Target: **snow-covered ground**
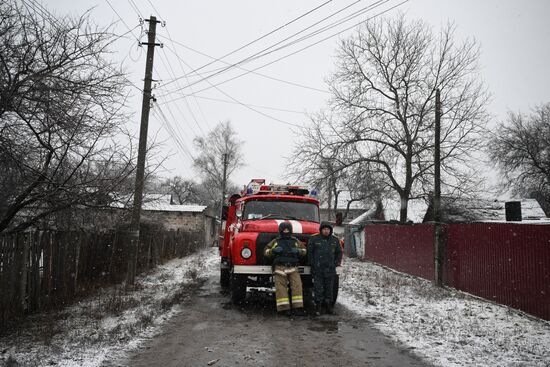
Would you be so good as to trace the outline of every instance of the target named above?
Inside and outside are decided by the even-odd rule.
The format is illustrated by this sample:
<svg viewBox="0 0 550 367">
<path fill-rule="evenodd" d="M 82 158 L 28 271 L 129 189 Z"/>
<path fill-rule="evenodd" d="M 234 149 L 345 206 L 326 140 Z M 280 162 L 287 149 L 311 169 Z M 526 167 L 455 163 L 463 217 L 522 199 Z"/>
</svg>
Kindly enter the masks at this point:
<svg viewBox="0 0 550 367">
<path fill-rule="evenodd" d="M 138 277 L 136 290 L 128 292 L 119 287 L 111 287 L 60 312 L 47 315 L 42 314 L 29 318 L 18 333 L 0 339 L 0 365 L 13 366 L 99 366 L 104 361 L 123 357 L 125 353 L 137 349 L 144 340 L 158 333 L 162 325 L 184 307 L 186 290 L 199 282 L 201 278 L 210 276 L 212 271 L 216 271 L 219 260 L 216 249 L 209 248 L 182 259 L 174 259 L 148 273 Z"/>
<path fill-rule="evenodd" d="M 435 366 L 550 366 L 550 323 L 529 316 L 504 306 L 494 304 L 457 291 L 437 288 L 431 282 L 396 272 L 372 263 L 349 259 L 345 262 L 345 269 L 340 289 L 339 302 L 348 308 L 373 321 L 375 326 L 398 343 L 406 346 Z"/>
<path fill-rule="evenodd" d="M 436 288 L 430 282 L 393 271 L 371 263 L 346 259 L 338 302 L 360 315 L 372 321 L 373 325 L 405 347 L 409 348 L 436 366 L 550 366 L 550 323 L 533 318 L 512 309 L 487 302 L 460 292 Z M 173 260 L 138 278 L 137 290 L 128 293 L 115 286 L 58 313 L 34 316 L 27 321 L 16 334 L 0 339 L 0 365 L 23 366 L 100 366 L 104 361 L 123 358 L 125 354 L 139 348 L 145 340 L 159 333 L 163 324 L 185 307 L 186 290 L 204 278 L 216 274 L 218 269 L 217 249 L 209 249 L 182 259 Z"/>
</svg>

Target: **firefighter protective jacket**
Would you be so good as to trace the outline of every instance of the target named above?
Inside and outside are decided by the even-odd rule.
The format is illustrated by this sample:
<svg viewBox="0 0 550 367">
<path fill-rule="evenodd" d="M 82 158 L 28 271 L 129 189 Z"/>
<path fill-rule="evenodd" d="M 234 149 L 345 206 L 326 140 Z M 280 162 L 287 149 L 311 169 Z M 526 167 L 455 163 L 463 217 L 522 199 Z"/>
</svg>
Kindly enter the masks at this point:
<svg viewBox="0 0 550 367">
<path fill-rule="evenodd" d="M 273 266 L 280 264 L 283 265 L 297 265 L 299 261 L 299 257 L 306 256 L 306 249 L 300 241 L 296 237 L 290 236 L 283 237 L 282 235 L 270 242 L 264 249 L 264 256 L 268 258 L 274 258 L 273 262 Z M 280 251 L 275 249 L 280 248 Z"/>
</svg>

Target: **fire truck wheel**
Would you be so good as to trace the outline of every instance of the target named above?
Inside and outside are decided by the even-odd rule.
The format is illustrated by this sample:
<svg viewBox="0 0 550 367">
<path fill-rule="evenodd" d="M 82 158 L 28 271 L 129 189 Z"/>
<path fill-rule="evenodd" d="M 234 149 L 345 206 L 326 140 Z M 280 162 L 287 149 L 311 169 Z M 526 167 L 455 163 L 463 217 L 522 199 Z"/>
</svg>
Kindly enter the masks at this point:
<svg viewBox="0 0 550 367">
<path fill-rule="evenodd" d="M 223 288 L 228 288 L 230 284 L 230 274 L 229 269 L 221 269 L 220 272 L 220 286 Z"/>
<path fill-rule="evenodd" d="M 246 279 L 247 281 L 246 275 L 240 274 L 232 274 L 230 280 L 230 289 L 231 301 L 235 304 L 239 304 L 243 302 L 246 296 Z"/>
<path fill-rule="evenodd" d="M 336 275 L 335 280 L 334 278 L 333 289 L 333 302 L 332 300 L 333 305 L 335 304 L 337 299 L 339 287 L 339 275 Z"/>
</svg>

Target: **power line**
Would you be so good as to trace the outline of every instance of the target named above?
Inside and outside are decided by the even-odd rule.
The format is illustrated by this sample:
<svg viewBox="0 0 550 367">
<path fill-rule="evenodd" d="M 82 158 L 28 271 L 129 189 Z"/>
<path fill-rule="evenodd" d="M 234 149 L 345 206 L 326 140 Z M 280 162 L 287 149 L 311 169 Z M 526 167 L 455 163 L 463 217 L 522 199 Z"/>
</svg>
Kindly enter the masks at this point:
<svg viewBox="0 0 550 367">
<path fill-rule="evenodd" d="M 183 99 L 194 121 L 202 135 L 204 135 L 204 132 L 197 119 L 186 98 Z M 162 57 L 160 57 L 160 59 L 163 64 L 164 65 L 166 70 L 174 76 L 174 72 L 171 64 L 166 56 L 164 49 L 160 49 L 164 51 L 164 56 L 166 59 L 166 64 Z M 178 108 L 179 109 L 178 105 L 176 105 Z"/>
<path fill-rule="evenodd" d="M 261 115 L 270 119 L 287 125 L 296 127 L 300 128 L 300 125 L 283 120 L 270 115 L 263 112 L 259 111 L 253 107 L 238 100 L 211 83 L 209 80 L 206 80 L 211 86 L 224 95 L 229 98 L 236 103 Z M 190 66 L 176 53 L 176 57 L 180 59 L 185 65 Z M 172 99 L 171 101 L 161 103 L 164 105 L 173 101 Z"/>
<path fill-rule="evenodd" d="M 166 108 L 171 117 L 174 122 L 175 129 L 178 133 L 182 143 L 185 146 L 183 143 L 185 141 L 185 137 L 189 138 L 189 134 L 185 131 L 179 122 L 180 122 L 180 120 L 188 127 L 190 127 L 190 125 L 185 118 L 179 118 L 181 119 L 176 118 L 176 117 L 169 105 L 166 106 Z M 197 134 L 193 131 L 194 136 L 199 136 L 199 134 Z M 191 145 L 191 141 L 190 143 L 187 145 Z"/>
<path fill-rule="evenodd" d="M 128 25 L 116 10 L 112 5 L 109 0 L 105 0 L 110 8 L 112 9 L 119 19 L 126 27 L 132 34 L 137 41 L 140 42 L 140 38 L 136 36 L 135 35 Z M 141 20 L 141 17 L 138 12 L 138 16 Z"/>
<path fill-rule="evenodd" d="M 206 118 L 202 109 L 197 99 L 195 98 L 194 97 L 195 102 L 204 121 L 207 126 L 210 127 L 207 118 Z M 179 61 L 180 67 L 183 72 L 185 72 L 183 60 L 177 53 L 177 52 L 173 51 L 170 49 L 176 56 L 177 60 Z M 168 29 L 166 29 L 170 42 L 175 46 L 174 40 L 172 38 Z M 165 52 L 163 48 L 163 51 L 167 60 L 169 60 L 168 56 L 166 54 L 166 50 Z M 187 83 L 189 83 L 189 81 L 187 77 L 186 78 Z M 191 109 L 190 105 L 188 103 L 188 108 Z M 175 73 L 172 74 L 175 76 Z M 203 134 L 204 136 L 204 131 Z"/>
<path fill-rule="evenodd" d="M 271 107 L 262 105 L 258 105 L 247 103 L 247 105 L 257 108 L 266 109 L 277 111 L 292 113 L 303 115 L 308 115 L 306 112 L 302 111 Z M 192 96 L 196 98 L 202 99 L 219 102 L 231 104 L 240 104 L 233 101 L 209 97 L 194 95 L 196 96 Z"/>
<path fill-rule="evenodd" d="M 408 2 L 410 0 L 405 0 L 401 2 L 362 21 L 344 29 L 315 42 L 293 52 L 246 72 L 240 74 L 236 76 L 215 84 L 209 82 L 210 86 L 199 90 L 194 93 L 200 93 L 204 91 L 208 90 L 212 88 L 236 79 L 255 71 L 259 70 L 296 54 L 301 52 L 338 35 L 362 24 L 365 22 L 375 18 L 392 10 Z M 176 98 L 169 101 L 171 102 L 180 98 Z M 207 81 L 209 79 L 203 79 Z"/>
<path fill-rule="evenodd" d="M 279 47 L 267 52 L 262 53 L 257 56 L 250 58 L 247 62 L 263 57 L 296 44 L 313 37 L 324 32 L 334 28 L 348 21 L 358 17 L 366 13 L 371 10 L 381 6 L 391 0 L 378 0 L 371 4 L 339 19 L 331 23 L 309 33 L 295 40 L 289 42 Z M 309 27 L 303 30 L 307 30 L 313 27 Z M 321 23 L 319 22 L 314 25 Z M 328 17 L 324 19 L 328 19 Z"/>
<path fill-rule="evenodd" d="M 133 0 L 128 0 L 128 1 L 130 5 L 136 13 L 138 16 L 138 18 L 142 19 L 144 18 L 139 10 L 139 9 Z"/>
<path fill-rule="evenodd" d="M 182 116 L 181 120 L 183 121 L 187 128 L 193 135 L 197 136 L 201 135 L 200 134 L 196 132 L 192 125 L 187 122 L 185 115 L 180 108 L 178 104 L 174 104 L 180 116 Z M 178 120 L 175 116 L 170 107 L 171 106 L 167 106 L 167 109 L 171 116 L 172 116 L 173 120 L 177 121 Z M 180 131 L 183 137 L 187 135 Z M 163 98 L 161 97 L 154 97 L 157 99 Z M 178 131 L 180 129 L 179 125 L 175 125 L 178 127 Z M 158 75 L 158 72 L 155 68 L 155 70 Z"/>
<path fill-rule="evenodd" d="M 301 19 L 330 3 L 333 0 L 329 0 L 317 6 L 303 14 L 282 25 L 267 33 L 255 39 L 220 57 L 220 59 L 225 58 L 263 39 L 276 32 Z M 189 73 L 195 73 L 200 70 L 214 63 L 216 61 L 212 61 L 196 69 L 194 69 Z M 148 0 L 150 4 L 150 0 Z"/>
<path fill-rule="evenodd" d="M 287 47 L 293 43 L 290 43 L 270 52 L 267 51 L 280 44 L 296 36 L 334 16 L 338 14 L 363 0 L 356 0 L 356 1 L 348 5 L 329 15 L 309 26 L 300 30 L 285 38 L 255 53 L 254 54 L 243 59 L 209 75 L 191 84 L 192 85 L 196 84 L 202 81 L 207 78 L 210 78 L 223 73 L 237 66 L 267 55 L 271 53 Z M 361 10 L 363 10 L 373 5 L 369 5 Z M 378 0 L 375 4 L 378 3 L 382 0 Z M 170 82 L 165 84 L 166 87 Z"/>
<path fill-rule="evenodd" d="M 158 109 L 153 109 L 153 113 L 159 117 L 163 126 L 169 135 L 176 144 L 179 149 L 180 154 L 184 154 L 192 161 L 196 160 L 195 159 L 191 152 L 187 149 L 180 136 L 174 129 L 170 122 L 165 115 L 159 105 L 157 105 Z"/>
<path fill-rule="evenodd" d="M 30 7 L 45 20 L 47 20 L 51 23 L 55 24 L 58 26 L 62 26 L 61 22 L 46 8 L 36 0 L 22 0 L 25 6 L 29 6 Z M 118 73 L 118 71 L 114 69 L 114 67 L 109 64 L 102 58 L 98 55 L 95 56 L 96 60 L 101 64 L 114 71 Z M 135 88 L 141 92 L 142 92 L 142 89 L 136 85 L 124 75 L 120 75 L 123 79 Z M 80 44 L 80 40 L 76 37 L 75 38 L 77 44 Z M 133 30 L 131 30 L 129 26 L 126 25 L 129 31 L 133 34 Z M 127 32 L 122 35 L 124 36 L 129 33 Z M 118 35 L 115 39 L 119 39 Z M 27 1 L 31 4 L 26 3 Z"/>
<path fill-rule="evenodd" d="M 194 97 L 195 103 L 206 125 L 210 127 L 208 120 L 205 115 L 196 97 Z M 172 51 L 176 55 L 180 65 L 181 70 L 185 75 L 185 69 L 182 60 L 176 52 Z M 171 36 L 168 28 L 166 28 L 166 33 L 167 31 L 168 38 L 174 47 L 175 50 L 175 42 Z M 164 19 L 159 12 L 152 2 L 148 0 L 149 3 L 155 12 Z M 169 59 L 164 50 L 163 51 L 169 65 L 170 65 Z M 187 106 L 192 114 L 192 111 L 190 105 L 186 102 Z M 189 84 L 189 80 L 186 76 L 187 83 Z M 175 73 L 173 73 L 173 74 L 175 78 Z M 193 89 L 191 88 L 191 89 L 193 93 Z M 199 125 L 200 130 L 202 130 Z M 193 116 L 194 118 L 194 113 Z M 204 136 L 204 131 L 203 134 Z"/>
<path fill-rule="evenodd" d="M 281 79 L 274 77 L 261 73 L 256 72 L 237 66 L 238 69 L 243 70 L 268 79 L 299 87 L 310 90 L 312 90 L 324 93 L 330 93 L 328 91 L 298 83 Z M 192 48 L 180 42 L 176 41 L 171 41 L 176 44 L 182 47 L 192 51 L 198 54 L 206 57 L 218 61 L 227 65 L 231 65 L 230 63 L 225 61 L 206 54 L 202 52 Z M 193 85 L 188 82 L 188 84 L 190 87 Z M 171 51 L 175 53 L 176 52 L 167 47 Z M 201 77 L 204 75 L 196 73 Z M 217 70 L 225 69 L 223 67 Z M 182 76 L 187 78 L 187 75 Z M 179 77 L 173 80 L 181 78 Z M 160 36 L 162 38 L 166 37 Z"/>
<path fill-rule="evenodd" d="M 235 102 L 221 99 L 212 98 L 201 96 L 197 96 L 197 93 L 192 91 L 191 94 L 181 94 L 181 98 L 192 97 L 199 98 L 228 103 L 239 104 Z M 294 113 L 301 114 L 306 114 L 305 112 L 280 108 L 271 107 L 251 104 L 246 104 L 253 107 L 273 110 L 278 111 Z M 165 46 L 169 51 L 173 52 L 176 57 L 180 57 L 177 53 L 169 47 Z M 160 97 L 166 97 L 173 92 L 166 92 Z M 177 91 L 180 92 L 182 91 Z"/>
<path fill-rule="evenodd" d="M 160 13 L 156 8 L 153 3 L 149 0 L 147 0 L 148 2 L 151 6 L 157 15 L 158 14 L 164 21 L 167 20 L 163 17 L 162 17 Z"/>
</svg>

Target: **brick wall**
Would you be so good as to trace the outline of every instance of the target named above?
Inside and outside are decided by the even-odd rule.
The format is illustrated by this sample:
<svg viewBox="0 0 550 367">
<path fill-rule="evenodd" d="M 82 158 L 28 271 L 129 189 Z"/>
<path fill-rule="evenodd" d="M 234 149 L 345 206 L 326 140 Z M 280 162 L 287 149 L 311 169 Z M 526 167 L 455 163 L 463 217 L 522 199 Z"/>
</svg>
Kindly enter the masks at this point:
<svg viewBox="0 0 550 367">
<path fill-rule="evenodd" d="M 142 216 L 143 220 L 153 221 L 162 224 L 166 230 L 181 230 L 187 232 L 205 232 L 205 224 L 204 220 L 205 216 L 203 213 L 189 212 L 155 211 L 143 211 Z"/>
</svg>

